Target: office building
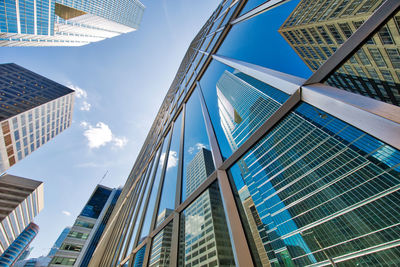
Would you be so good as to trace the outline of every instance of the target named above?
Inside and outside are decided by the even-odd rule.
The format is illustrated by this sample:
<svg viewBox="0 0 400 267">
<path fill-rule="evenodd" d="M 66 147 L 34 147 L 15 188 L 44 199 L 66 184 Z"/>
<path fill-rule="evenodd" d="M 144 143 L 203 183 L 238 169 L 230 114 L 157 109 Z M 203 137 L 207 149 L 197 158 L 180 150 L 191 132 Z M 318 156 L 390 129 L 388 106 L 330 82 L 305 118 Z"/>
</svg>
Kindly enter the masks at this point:
<svg viewBox="0 0 400 267">
<path fill-rule="evenodd" d="M 150 262 L 149 267 L 164 267 L 169 266 L 169 259 L 171 242 L 172 232 L 172 223 L 163 229 L 154 239 L 152 246 Z M 169 209 L 164 209 L 160 214 L 156 222 L 160 222 L 166 219 L 173 211 Z"/>
<path fill-rule="evenodd" d="M 41 182 L 6 174 L 7 175 L 0 176 L 0 226 L 0 253 L 3 254 L 7 249 L 14 242 L 33 220 L 36 215 L 43 209 L 44 202 L 43 187 L 43 183 Z"/>
<path fill-rule="evenodd" d="M 80 46 L 133 31 L 138 29 L 140 24 L 145 7 L 139 0 L 121 0 L 117 1 L 113 0 L 97 1 L 92 0 L 83 2 L 75 0 L 69 1 L 58 0 L 42 1 L 27 0 L 27 1 L 4 2 L 0 4 L 0 46 Z"/>
<path fill-rule="evenodd" d="M 72 116 L 74 101 L 74 91 L 64 86 L 19 66 L 15 64 L 0 64 L 0 84 L 1 88 L 0 97 L 0 121 L 1 125 L 0 160 L 0 171 L 3 172 L 16 163 L 49 141 L 70 126 L 72 120 Z"/>
<path fill-rule="evenodd" d="M 71 227 L 65 227 L 59 236 L 56 241 L 51 248 L 47 256 L 49 257 L 53 257 L 58 250 L 61 246 L 71 229 Z"/>
<path fill-rule="evenodd" d="M 382 3 L 384 1 L 360 1 L 356 0 L 344 1 L 339 4 L 333 0 L 304 1 L 302 0 L 287 19 L 280 29 L 280 33 L 311 70 L 317 70 L 323 63 L 329 57 L 345 42 Z M 400 102 L 400 76 L 399 67 L 400 51 L 398 45 L 400 41 L 400 16 L 395 16 L 374 35 L 342 66 L 331 76 L 325 81 L 330 85 L 399 106 Z"/>
<path fill-rule="evenodd" d="M 120 194 L 120 190 L 108 188 L 102 185 L 98 185 L 80 214 L 77 218 L 73 226 L 69 229 L 68 233 L 61 243 L 60 247 L 54 254 L 49 266 L 69 265 L 82 267 L 87 265 L 98 242 L 103 232 L 105 226 L 114 208 L 116 202 Z M 62 232 L 64 233 L 69 228 L 67 228 Z"/>
<path fill-rule="evenodd" d="M 163 247 L 169 251 L 169 258 L 162 258 L 173 266 L 379 266 L 400 265 L 399 205 L 400 188 L 400 107 L 384 98 L 364 96 L 324 83 L 353 57 L 364 69 L 370 66 L 361 63 L 359 48 L 374 48 L 391 52 L 374 38 L 375 46 L 370 43 L 369 36 L 384 36 L 380 29 L 387 27 L 394 33 L 400 1 L 300 1 L 300 5 L 294 1 L 222 1 L 191 43 L 161 106 L 148 135 L 128 177 L 120 197 L 90 262 L 89 267 L 106 266 L 142 267 L 155 263 Z M 334 38 L 325 24 L 335 23 L 335 16 L 346 10 L 348 23 L 363 13 L 365 23 L 352 29 L 351 39 L 343 38 L 342 46 L 326 46 L 333 56 L 320 61 L 314 72 L 310 72 L 281 35 L 292 22 L 321 18 L 318 22 L 330 38 Z M 359 86 L 365 90 L 375 90 L 376 80 L 364 79 Z M 171 231 L 171 242 L 163 243 L 161 239 Z M 396 76 L 400 68 L 392 64 L 391 74 Z M 166 208 L 170 210 L 168 216 L 159 216 Z M 309 5 L 314 6 L 307 14 L 302 11 Z M 388 54 L 385 63 L 396 62 Z"/>
<path fill-rule="evenodd" d="M 31 222 L 23 231 L 13 242 L 3 253 L 0 257 L 0 266 L 12 266 L 19 258 L 28 247 L 30 243 L 31 243 L 38 233 L 39 232 L 39 228 L 36 224 Z"/>
<path fill-rule="evenodd" d="M 49 264 L 52 258 L 47 256 L 43 256 L 36 258 L 32 258 L 25 260 L 21 260 L 17 262 L 14 266 L 15 267 L 47 267 Z"/>
<path fill-rule="evenodd" d="M 30 253 L 33 249 L 33 247 L 28 247 L 21 255 L 18 259 L 18 261 L 22 261 L 28 258 L 30 254 Z"/>
</svg>

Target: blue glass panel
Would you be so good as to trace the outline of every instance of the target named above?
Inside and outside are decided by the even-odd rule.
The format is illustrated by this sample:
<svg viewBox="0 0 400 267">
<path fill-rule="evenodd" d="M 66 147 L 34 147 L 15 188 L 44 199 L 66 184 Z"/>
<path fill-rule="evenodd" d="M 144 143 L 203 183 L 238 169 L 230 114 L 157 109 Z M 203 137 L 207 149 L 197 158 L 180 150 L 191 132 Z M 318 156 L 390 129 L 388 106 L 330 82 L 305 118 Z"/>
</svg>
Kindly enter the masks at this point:
<svg viewBox="0 0 400 267">
<path fill-rule="evenodd" d="M 237 189 L 242 211 L 242 219 L 248 222 L 248 237 L 254 247 L 253 251 L 264 263 L 267 259 L 271 264 L 286 264 L 300 266 L 323 262 L 335 261 L 339 257 L 359 251 L 380 247 L 384 250 L 385 244 L 400 241 L 400 219 L 398 215 L 400 211 L 399 197 L 400 179 L 400 152 L 392 147 L 332 116 L 308 104 L 302 103 L 279 123 L 228 171 Z M 352 260 L 355 266 L 360 265 L 372 266 L 378 263 L 389 265 L 398 263 L 398 256 L 395 251 L 385 250 L 387 253 L 372 253 L 362 258 Z"/>
<path fill-rule="evenodd" d="M 288 95 L 264 83 L 216 61 L 212 61 L 200 82 L 200 83 L 219 144 L 222 153 L 225 158 L 229 157 L 237 148 L 245 142 L 250 135 L 288 99 Z"/>
<path fill-rule="evenodd" d="M 195 90 L 192 94 L 186 105 L 185 126 L 183 170 L 182 195 L 182 202 L 192 193 L 198 188 L 198 187 L 215 169 L 212 157 L 208 138 L 201 108 L 198 92 Z M 199 168 L 195 167 L 195 163 L 203 160 L 205 164 Z M 194 175 L 196 179 L 193 178 Z"/>
<path fill-rule="evenodd" d="M 177 177 L 178 172 L 179 160 L 180 139 L 181 135 L 182 117 L 182 112 L 175 121 L 172 136 L 170 148 L 167 159 L 166 156 L 168 154 L 162 154 L 160 160 L 162 163 L 164 158 L 166 161 L 166 170 L 160 203 L 158 211 L 158 215 L 156 225 L 158 225 L 167 218 L 170 211 L 175 208 L 175 197 Z"/>
<path fill-rule="evenodd" d="M 255 17 L 237 24 L 233 26 L 223 43 L 217 52 L 217 54 L 244 61 L 269 68 L 283 72 L 301 77 L 309 77 L 311 72 L 281 35 L 278 30 L 295 7 L 298 1 L 289 1 L 280 6 L 263 13 Z M 276 52 L 279 46 L 279 53 Z"/>
</svg>

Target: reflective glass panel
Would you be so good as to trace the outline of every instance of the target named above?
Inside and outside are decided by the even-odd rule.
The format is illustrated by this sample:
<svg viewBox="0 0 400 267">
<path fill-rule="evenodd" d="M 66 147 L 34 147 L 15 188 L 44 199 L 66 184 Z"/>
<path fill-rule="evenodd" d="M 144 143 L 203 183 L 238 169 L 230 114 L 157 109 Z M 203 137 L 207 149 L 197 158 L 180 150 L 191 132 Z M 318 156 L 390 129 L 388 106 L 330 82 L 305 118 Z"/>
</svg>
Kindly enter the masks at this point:
<svg viewBox="0 0 400 267">
<path fill-rule="evenodd" d="M 395 105 L 400 106 L 400 23 L 400 13 L 398 13 L 374 35 L 345 63 L 324 82 L 330 85 L 336 87 Z M 354 17 L 354 22 L 358 21 L 363 18 Z M 354 23 L 347 25 L 355 30 Z"/>
<path fill-rule="evenodd" d="M 398 251 L 390 250 L 388 244 L 400 241 L 400 204 L 398 200 L 400 196 L 400 152 L 392 147 L 330 115 L 310 105 L 301 103 L 279 123 L 242 158 L 229 171 L 237 190 L 242 210 L 242 219 L 247 222 L 248 239 L 253 241 L 254 251 L 263 262 L 273 265 L 303 266 L 323 263 L 328 265 L 342 261 L 347 266 L 397 265 L 399 257 Z M 367 256 L 364 251 L 369 251 Z"/>
<path fill-rule="evenodd" d="M 170 254 L 172 235 L 172 220 L 171 222 L 167 224 L 168 225 L 162 229 L 153 239 L 150 256 L 149 265 L 150 267 L 154 267 L 169 266 L 170 260 Z M 166 214 L 166 218 L 168 215 L 170 214 Z"/>
<path fill-rule="evenodd" d="M 179 266 L 200 266 L 205 263 L 208 263 L 208 266 L 235 266 L 234 258 L 232 250 L 221 197 L 218 184 L 214 183 L 181 213 L 179 252 Z"/>
<path fill-rule="evenodd" d="M 134 244 L 134 239 L 136 235 L 139 222 L 138 216 L 142 214 L 142 212 L 144 205 L 145 201 L 144 200 L 145 198 L 148 194 L 150 186 L 149 177 L 149 175 L 151 172 L 149 167 L 147 171 L 146 179 L 142 188 L 139 192 L 139 195 L 137 201 L 136 207 L 132 213 L 130 231 L 128 236 L 126 237 L 130 239 L 128 240 L 124 247 L 124 249 L 127 244 L 129 244 L 127 251 L 121 250 L 121 256 L 120 260 L 124 259 L 126 254 L 129 254 Z M 137 208 L 140 207 L 139 209 Z"/>
<path fill-rule="evenodd" d="M 182 120 L 182 112 L 178 117 L 174 124 L 174 128 L 173 130 L 170 149 L 167 158 L 165 153 L 161 155 L 160 161 L 163 162 L 163 159 L 166 159 L 166 169 L 164 181 L 160 203 L 158 211 L 158 216 L 157 220 L 156 225 L 159 225 L 165 218 L 164 213 L 169 213 L 169 210 L 174 210 L 175 206 L 175 197 L 177 177 L 178 172 L 179 160 L 179 152 L 181 132 Z"/>
<path fill-rule="evenodd" d="M 182 202 L 192 193 L 196 190 L 201 183 L 215 170 L 213 160 L 211 153 L 209 142 L 203 117 L 197 88 L 192 94 L 186 105 L 185 124 L 184 146 L 183 169 L 182 196 Z M 202 164 L 198 165 L 199 160 Z M 188 180 L 191 183 L 187 183 Z M 195 178 L 191 177 L 195 176 Z"/>
<path fill-rule="evenodd" d="M 249 136 L 285 102 L 289 97 L 287 94 L 247 75 L 231 68 L 217 61 L 212 61 L 200 82 L 200 83 L 219 144 L 222 154 L 225 158 L 229 157 L 233 152 L 247 140 Z"/>
<path fill-rule="evenodd" d="M 267 1 L 265 0 L 251 0 L 247 1 L 247 2 L 244 7 L 240 13 L 240 15 L 242 15 L 253 9 L 266 2 L 268 2 L 268 0 Z"/>
<path fill-rule="evenodd" d="M 156 199 L 162 171 L 162 164 L 159 162 L 158 166 L 153 167 L 154 171 L 157 169 L 156 175 L 154 179 L 153 186 L 151 187 L 150 198 L 148 205 L 146 207 L 146 213 L 145 220 L 143 226 L 141 230 L 142 233 L 139 240 L 138 239 L 138 244 L 139 244 L 146 238 L 149 233 L 150 228 L 151 224 L 151 219 L 154 211 L 155 203 Z M 169 143 L 170 132 L 169 132 L 163 142 L 159 149 L 162 149 L 162 153 L 166 152 L 168 141 Z M 134 242 L 132 241 L 128 250 L 129 253 L 133 248 Z M 135 230 L 135 234 L 131 237 L 135 238 L 136 234 L 136 228 Z"/>
<path fill-rule="evenodd" d="M 141 230 L 140 238 L 138 243 L 140 244 L 147 236 L 149 234 L 151 222 L 154 211 L 155 203 L 159 186 L 161 177 L 162 169 L 163 164 L 160 157 L 158 166 L 156 176 L 155 174 L 153 185 L 151 189 L 149 201 L 147 206 L 146 209 L 143 226 Z M 163 147 L 164 145 L 162 154 L 166 154 L 167 145 L 169 138 L 170 134 L 168 134 L 168 135 L 164 142 Z"/>
<path fill-rule="evenodd" d="M 281 32 L 280 28 L 296 6 L 299 1 L 286 1 L 285 3 L 254 17 L 234 25 L 227 35 L 223 43 L 217 51 L 216 54 L 251 63 L 283 72 L 305 78 L 310 76 L 311 72 L 297 55 L 290 44 L 286 41 Z"/>
<path fill-rule="evenodd" d="M 143 262 L 146 248 L 146 245 L 145 245 L 140 249 L 139 249 L 135 256 L 134 263 L 133 262 L 133 267 L 141 267 L 143 266 Z"/>
</svg>

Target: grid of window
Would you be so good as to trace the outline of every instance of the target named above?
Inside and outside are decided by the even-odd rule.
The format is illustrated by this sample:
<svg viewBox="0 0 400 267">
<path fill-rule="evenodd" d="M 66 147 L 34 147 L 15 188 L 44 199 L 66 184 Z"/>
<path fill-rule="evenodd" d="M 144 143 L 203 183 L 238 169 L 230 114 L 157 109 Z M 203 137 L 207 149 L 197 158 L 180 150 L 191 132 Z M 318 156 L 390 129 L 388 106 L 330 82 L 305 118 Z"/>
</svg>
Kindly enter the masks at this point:
<svg viewBox="0 0 400 267">
<path fill-rule="evenodd" d="M 399 107 L 385 103 L 391 92 L 378 81 L 384 78 L 389 83 L 396 83 L 397 73 L 387 69 L 379 69 L 377 64 L 393 64 L 400 55 L 396 47 L 382 47 L 378 37 L 373 36 L 374 42 L 364 40 L 366 47 L 348 52 L 349 63 L 344 64 L 335 74 L 308 85 L 300 78 L 269 69 L 270 63 L 257 55 L 262 50 L 248 51 L 247 42 L 256 43 L 263 39 L 249 40 L 251 26 L 267 27 L 261 23 L 268 15 L 276 14 L 293 3 L 271 7 L 261 1 L 223 1 L 194 39 L 186 54 L 135 163 L 117 204 L 118 210 L 110 220 L 98 249 L 88 266 L 277 266 L 398 264 L 400 237 L 397 233 L 400 222 L 398 200 L 400 187 L 400 144 L 396 135 L 400 133 L 400 121 L 394 114 L 400 112 Z M 383 1 L 345 1 L 322 0 L 318 1 L 297 1 L 297 5 L 279 30 L 300 55 L 309 58 L 309 64 L 318 73 L 322 64 L 334 53 L 340 53 L 339 42 L 345 45 L 346 41 Z M 118 248 L 120 241 L 135 244 L 123 253 Z M 351 85 L 351 92 L 367 95 L 380 102 L 338 89 Z M 140 216 L 131 221 L 131 208 L 140 206 Z M 221 27 L 221 21 L 235 21 L 217 33 L 213 32 Z M 135 225 L 134 235 L 126 234 L 126 225 Z M 338 88 L 328 87 L 319 83 L 326 78 Z M 264 7 L 266 12 L 252 13 L 256 7 Z M 152 190 L 144 186 L 150 178 Z M 223 19 L 226 13 L 231 14 L 230 20 Z M 379 34 L 382 27 L 376 27 L 375 33 Z"/>
</svg>

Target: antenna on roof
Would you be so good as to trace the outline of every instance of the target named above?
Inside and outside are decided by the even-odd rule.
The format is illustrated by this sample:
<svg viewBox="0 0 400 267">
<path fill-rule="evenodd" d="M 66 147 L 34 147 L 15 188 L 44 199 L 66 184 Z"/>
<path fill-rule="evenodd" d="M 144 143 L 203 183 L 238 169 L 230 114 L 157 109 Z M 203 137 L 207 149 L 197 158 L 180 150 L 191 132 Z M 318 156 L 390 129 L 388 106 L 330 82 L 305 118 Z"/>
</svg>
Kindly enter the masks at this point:
<svg viewBox="0 0 400 267">
<path fill-rule="evenodd" d="M 107 170 L 106 172 L 100 180 L 98 184 L 100 184 L 105 178 L 109 171 Z"/>
</svg>

